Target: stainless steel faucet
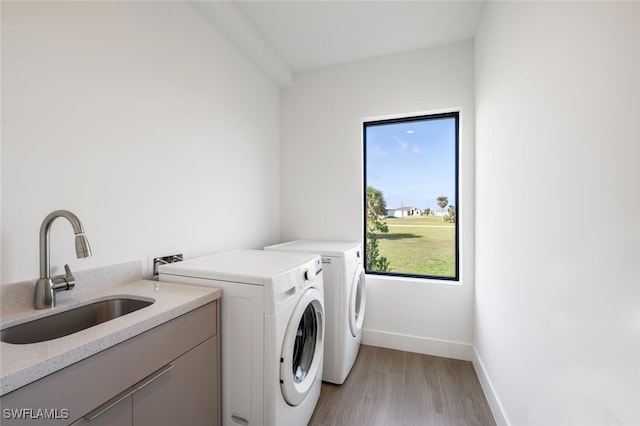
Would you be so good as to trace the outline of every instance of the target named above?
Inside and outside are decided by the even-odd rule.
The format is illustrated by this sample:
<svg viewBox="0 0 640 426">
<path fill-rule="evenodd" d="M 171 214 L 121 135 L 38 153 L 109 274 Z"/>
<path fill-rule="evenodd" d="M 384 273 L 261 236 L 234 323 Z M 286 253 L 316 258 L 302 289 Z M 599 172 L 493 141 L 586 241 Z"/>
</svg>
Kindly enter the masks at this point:
<svg viewBox="0 0 640 426">
<path fill-rule="evenodd" d="M 72 289 L 75 285 L 75 279 L 72 274 L 68 264 L 65 265 L 65 275 L 55 277 L 51 277 L 50 272 L 49 244 L 49 231 L 54 220 L 59 217 L 64 217 L 71 223 L 75 236 L 75 242 L 77 258 L 85 258 L 91 256 L 91 251 L 81 223 L 77 216 L 71 212 L 66 210 L 56 210 L 46 216 L 42 223 L 40 230 L 39 243 L 40 265 L 40 278 L 36 283 L 34 299 L 34 303 L 35 309 L 42 309 L 54 307 L 56 304 L 56 292 Z"/>
</svg>

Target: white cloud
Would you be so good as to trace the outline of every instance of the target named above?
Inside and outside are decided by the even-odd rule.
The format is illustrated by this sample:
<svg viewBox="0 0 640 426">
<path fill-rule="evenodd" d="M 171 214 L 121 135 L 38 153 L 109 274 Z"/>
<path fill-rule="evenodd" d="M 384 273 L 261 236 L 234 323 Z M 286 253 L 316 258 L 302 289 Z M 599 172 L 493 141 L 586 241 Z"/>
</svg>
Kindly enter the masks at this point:
<svg viewBox="0 0 640 426">
<path fill-rule="evenodd" d="M 419 146 L 415 144 L 412 146 L 412 150 L 413 154 L 418 155 L 422 154 L 421 153 L 421 150 Z"/>
<path fill-rule="evenodd" d="M 403 153 L 407 150 L 408 146 L 409 146 L 407 142 L 398 137 L 399 136 L 394 135 L 393 137 L 398 147 L 399 152 L 402 153 Z"/>
<path fill-rule="evenodd" d="M 371 154 L 377 157 L 385 158 L 389 156 L 388 152 L 380 147 L 381 146 L 375 146 Z"/>
</svg>

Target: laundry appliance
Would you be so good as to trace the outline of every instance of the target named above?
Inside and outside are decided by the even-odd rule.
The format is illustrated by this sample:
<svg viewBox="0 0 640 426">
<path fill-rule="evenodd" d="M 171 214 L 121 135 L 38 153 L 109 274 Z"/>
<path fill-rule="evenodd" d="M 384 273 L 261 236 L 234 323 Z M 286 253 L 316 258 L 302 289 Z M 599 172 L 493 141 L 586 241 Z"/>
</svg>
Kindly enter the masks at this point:
<svg viewBox="0 0 640 426">
<path fill-rule="evenodd" d="M 307 425 L 320 395 L 323 359 L 325 319 L 322 262 L 319 255 L 256 250 L 237 250 L 160 266 L 158 278 L 162 281 L 217 287 L 222 289 L 221 306 L 222 422 L 224 426 L 260 426 Z"/>
<path fill-rule="evenodd" d="M 300 252 L 321 254 L 323 263 L 326 324 L 323 380 L 331 383 L 342 384 L 347 377 L 357 357 L 362 337 L 362 332 L 366 303 L 365 275 L 361 255 L 361 244 L 357 242 L 310 240 L 298 240 L 265 247 L 266 251 L 275 251 Z"/>
</svg>

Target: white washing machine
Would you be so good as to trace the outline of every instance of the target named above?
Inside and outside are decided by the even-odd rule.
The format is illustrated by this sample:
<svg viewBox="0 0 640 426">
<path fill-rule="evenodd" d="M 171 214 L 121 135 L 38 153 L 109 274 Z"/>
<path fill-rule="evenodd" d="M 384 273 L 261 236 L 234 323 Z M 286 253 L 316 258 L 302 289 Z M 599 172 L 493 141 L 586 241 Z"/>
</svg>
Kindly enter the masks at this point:
<svg viewBox="0 0 640 426">
<path fill-rule="evenodd" d="M 331 383 L 342 384 L 348 375 L 357 357 L 361 341 L 366 302 L 365 275 L 362 263 L 361 243 L 355 242 L 308 240 L 299 240 L 266 247 L 265 250 L 314 253 L 321 255 L 323 264 L 326 323 L 323 380 Z"/>
<path fill-rule="evenodd" d="M 159 280 L 222 288 L 221 308 L 222 416 L 224 426 L 288 426 L 306 425 L 313 413 L 320 394 L 323 359 L 325 319 L 322 264 L 320 256 L 311 254 L 272 252 L 257 250 L 240 250 L 159 266 Z"/>
</svg>

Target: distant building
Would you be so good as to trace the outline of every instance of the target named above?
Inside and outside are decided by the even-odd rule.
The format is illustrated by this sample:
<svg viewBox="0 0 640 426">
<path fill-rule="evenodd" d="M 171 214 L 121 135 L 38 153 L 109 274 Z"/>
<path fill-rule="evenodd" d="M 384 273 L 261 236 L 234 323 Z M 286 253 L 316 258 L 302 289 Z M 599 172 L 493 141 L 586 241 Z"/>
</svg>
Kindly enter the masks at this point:
<svg viewBox="0 0 640 426">
<path fill-rule="evenodd" d="M 390 209 L 386 209 L 387 217 L 393 217 L 400 218 L 414 216 L 420 216 L 422 212 L 418 209 L 413 207 L 401 207 L 403 208 Z"/>
</svg>

